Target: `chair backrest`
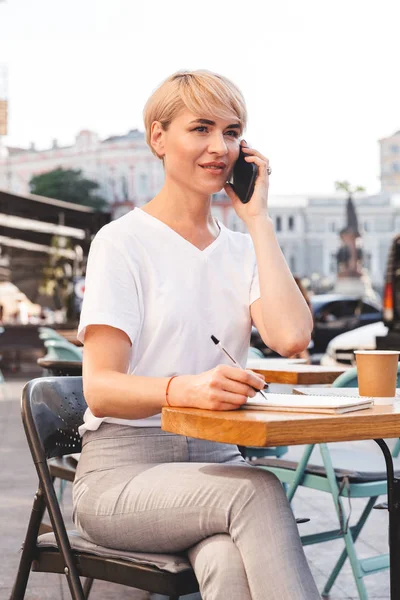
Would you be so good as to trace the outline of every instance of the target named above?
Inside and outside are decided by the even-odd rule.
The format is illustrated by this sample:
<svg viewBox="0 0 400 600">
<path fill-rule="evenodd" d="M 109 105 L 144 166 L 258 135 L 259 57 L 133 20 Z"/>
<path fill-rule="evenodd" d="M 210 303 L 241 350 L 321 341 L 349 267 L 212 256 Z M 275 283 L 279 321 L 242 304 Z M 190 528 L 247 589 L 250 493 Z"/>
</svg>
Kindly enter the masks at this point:
<svg viewBox="0 0 400 600">
<path fill-rule="evenodd" d="M 22 418 L 29 445 L 34 461 L 44 463 L 47 458 L 58 457 L 68 454 L 76 453 L 81 451 L 81 438 L 77 429 L 83 422 L 83 418 L 87 405 L 83 396 L 82 377 L 42 377 L 31 381 L 25 386 L 22 396 Z"/>
<path fill-rule="evenodd" d="M 260 349 L 253 347 L 249 347 L 248 352 L 248 358 L 265 358 L 265 357 L 263 353 Z"/>
<path fill-rule="evenodd" d="M 71 597 L 83 600 L 86 596 L 83 591 L 76 562 L 72 554 L 70 544 L 65 525 L 50 473 L 47 458 L 73 453 L 81 451 L 81 439 L 78 432 L 78 426 L 82 423 L 86 405 L 83 395 L 81 377 L 45 377 L 31 380 L 25 387 L 22 396 L 22 418 L 28 442 L 39 479 L 39 488 L 35 498 L 33 511 L 24 546 L 23 553 L 27 552 L 29 566 L 32 558 L 41 520 L 46 505 L 48 511 L 58 546 L 61 553 Z"/>
<path fill-rule="evenodd" d="M 332 383 L 332 387 L 341 387 L 354 388 L 358 387 L 357 369 L 355 367 L 349 369 L 337 377 L 337 379 Z"/>
<path fill-rule="evenodd" d="M 39 328 L 39 338 L 43 340 L 55 340 L 66 341 L 66 338 L 52 329 L 44 327 L 40 327 L 42 328 Z"/>
<path fill-rule="evenodd" d="M 73 344 L 65 340 L 44 340 L 44 344 L 46 348 L 47 352 L 46 356 L 48 359 L 59 360 L 82 360 L 82 349 L 77 347 Z"/>
<path fill-rule="evenodd" d="M 340 375 L 338 377 L 332 384 L 332 387 L 346 387 L 350 388 L 354 387 L 358 387 L 357 369 L 355 367 L 350 369 L 349 369 Z M 400 387 L 400 362 L 398 368 L 397 383 L 397 387 Z"/>
</svg>

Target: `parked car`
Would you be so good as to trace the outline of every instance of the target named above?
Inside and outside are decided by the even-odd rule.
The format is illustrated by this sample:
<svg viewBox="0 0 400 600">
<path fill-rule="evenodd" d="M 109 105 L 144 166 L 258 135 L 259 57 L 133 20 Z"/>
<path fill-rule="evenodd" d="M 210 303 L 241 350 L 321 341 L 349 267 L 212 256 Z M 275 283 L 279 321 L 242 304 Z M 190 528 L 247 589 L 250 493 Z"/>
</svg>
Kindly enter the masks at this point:
<svg viewBox="0 0 400 600">
<path fill-rule="evenodd" d="M 311 302 L 314 319 L 314 330 L 313 335 L 314 347 L 311 352 L 315 354 L 324 353 L 330 341 L 338 335 L 363 326 L 378 322 L 382 320 L 382 310 L 380 304 L 372 300 L 363 299 L 356 296 L 345 296 L 337 294 L 324 294 L 311 296 Z"/>
<path fill-rule="evenodd" d="M 389 251 L 385 276 L 383 300 L 383 320 L 387 328 L 387 333 L 384 335 L 378 335 L 376 343 L 378 349 L 400 349 L 400 233 L 394 237 Z"/>
<path fill-rule="evenodd" d="M 350 366 L 355 364 L 354 350 L 372 350 L 376 349 L 376 340 L 377 336 L 385 336 L 389 330 L 382 321 L 367 325 L 339 335 L 329 342 L 325 353 L 321 359 L 320 364 L 324 366 L 335 366 L 342 367 L 343 365 Z"/>
<path fill-rule="evenodd" d="M 313 343 L 309 350 L 310 354 L 315 355 L 321 355 L 325 352 L 329 342 L 338 335 L 351 330 L 370 324 L 382 321 L 382 312 L 380 304 L 372 300 L 363 299 L 356 296 L 336 294 L 327 294 L 315 295 L 310 298 L 314 321 Z M 264 344 L 257 330 L 253 327 L 251 337 L 250 345 L 261 350 L 266 357 L 277 355 Z"/>
</svg>

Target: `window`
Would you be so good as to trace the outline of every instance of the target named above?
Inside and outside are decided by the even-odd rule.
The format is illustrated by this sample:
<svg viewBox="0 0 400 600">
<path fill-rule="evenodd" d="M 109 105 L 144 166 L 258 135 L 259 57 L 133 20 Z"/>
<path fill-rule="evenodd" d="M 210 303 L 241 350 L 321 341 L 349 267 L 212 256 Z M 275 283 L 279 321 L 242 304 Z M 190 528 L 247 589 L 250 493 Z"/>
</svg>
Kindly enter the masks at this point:
<svg viewBox="0 0 400 600">
<path fill-rule="evenodd" d="M 390 149 L 392 153 L 397 154 L 399 151 L 399 146 L 395 144 L 391 145 Z"/>
<path fill-rule="evenodd" d="M 368 314 L 373 315 L 380 314 L 380 312 L 377 308 L 366 303 L 364 303 L 362 304 L 361 313 L 362 315 Z"/>
<path fill-rule="evenodd" d="M 276 219 L 276 231 L 278 232 L 282 231 L 282 220 L 280 216 L 277 216 Z"/>
<path fill-rule="evenodd" d="M 400 173 L 400 163 L 398 162 L 393 162 L 392 165 L 392 171 L 396 173 Z"/>
<path fill-rule="evenodd" d="M 334 232 L 336 232 L 336 223 L 334 222 L 330 222 L 329 225 L 329 231 Z"/>
<path fill-rule="evenodd" d="M 335 274 L 337 271 L 337 254 L 336 252 L 330 254 L 330 260 L 329 271 L 331 274 Z"/>
<path fill-rule="evenodd" d="M 371 269 L 372 263 L 372 258 L 371 253 L 367 252 L 364 252 L 363 255 L 363 263 L 366 269 L 369 270 Z"/>
<path fill-rule="evenodd" d="M 291 254 L 289 263 L 290 265 L 290 269 L 293 274 L 297 273 L 296 272 L 296 259 L 294 255 L 292 255 Z"/>
<path fill-rule="evenodd" d="M 323 323 L 332 322 L 336 320 L 343 319 L 347 319 L 354 316 L 357 308 L 358 302 L 357 300 L 352 301 L 348 300 L 340 300 L 339 301 L 335 301 L 326 304 L 321 307 L 316 314 L 316 318 Z"/>
<path fill-rule="evenodd" d="M 142 173 L 141 172 L 139 179 L 139 185 L 140 195 L 143 195 L 147 193 L 147 175 Z"/>
<path fill-rule="evenodd" d="M 128 200 L 129 196 L 128 188 L 128 184 L 127 179 L 125 175 L 122 175 L 120 179 L 121 187 L 121 195 L 123 200 Z"/>
<path fill-rule="evenodd" d="M 288 229 L 291 231 L 295 230 L 294 229 L 294 218 L 293 216 L 289 216 L 288 219 Z"/>
</svg>

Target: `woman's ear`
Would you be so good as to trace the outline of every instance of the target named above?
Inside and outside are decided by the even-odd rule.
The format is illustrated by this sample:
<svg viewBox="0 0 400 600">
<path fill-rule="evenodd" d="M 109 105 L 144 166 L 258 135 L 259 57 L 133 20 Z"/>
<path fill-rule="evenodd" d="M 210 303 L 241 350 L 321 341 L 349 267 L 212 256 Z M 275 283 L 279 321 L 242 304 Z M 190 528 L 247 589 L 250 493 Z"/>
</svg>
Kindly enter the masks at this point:
<svg viewBox="0 0 400 600">
<path fill-rule="evenodd" d="M 151 131 L 150 142 L 152 147 L 156 153 L 160 158 L 163 158 L 165 154 L 164 143 L 164 137 L 165 131 L 160 121 L 154 121 L 151 126 Z"/>
</svg>

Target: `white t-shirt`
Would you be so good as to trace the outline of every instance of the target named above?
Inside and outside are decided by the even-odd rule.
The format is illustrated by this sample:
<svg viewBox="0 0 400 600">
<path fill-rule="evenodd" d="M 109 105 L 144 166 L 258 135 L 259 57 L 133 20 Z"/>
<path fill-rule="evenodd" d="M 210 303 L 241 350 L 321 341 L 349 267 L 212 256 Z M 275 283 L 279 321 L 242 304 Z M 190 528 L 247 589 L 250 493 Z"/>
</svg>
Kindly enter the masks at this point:
<svg viewBox="0 0 400 600">
<path fill-rule="evenodd" d="M 201 251 L 161 221 L 137 208 L 122 217 L 106 225 L 98 232 L 91 245 L 88 260 L 83 304 L 77 338 L 84 343 L 85 328 L 92 324 L 104 324 L 120 329 L 128 335 L 132 345 L 128 373 L 142 376 L 157 377 L 169 377 L 173 375 L 196 374 L 209 370 L 222 363 L 230 364 L 229 360 L 213 342 L 210 336 L 215 335 L 242 366 L 246 364 L 251 328 L 250 305 L 260 296 L 257 267 L 253 244 L 250 235 L 231 231 L 219 222 L 220 234 L 205 250 Z M 160 414 L 136 421 L 111 418 L 95 418 L 88 408 L 80 431 L 81 435 L 87 430 L 97 430 L 102 421 L 142 427 L 159 427 L 161 423 Z"/>
</svg>

